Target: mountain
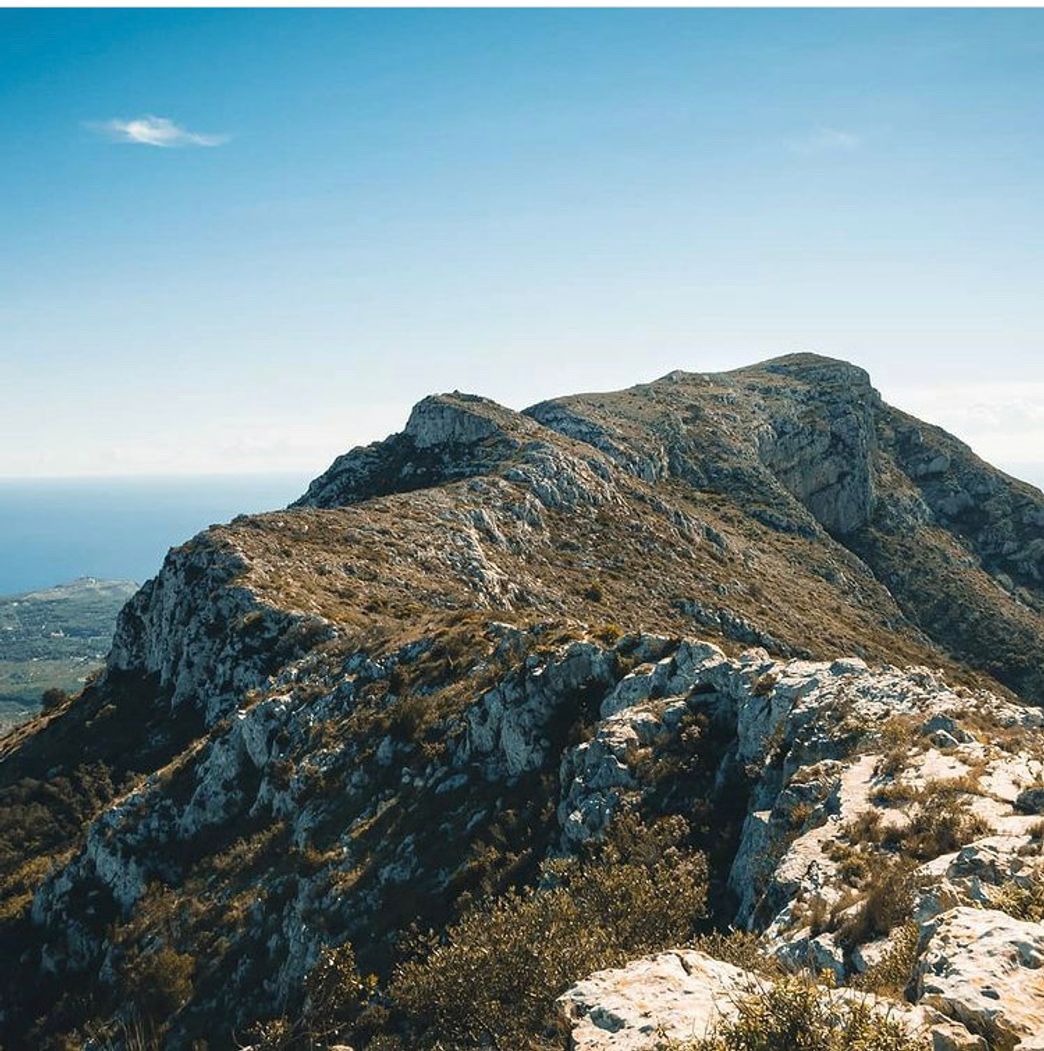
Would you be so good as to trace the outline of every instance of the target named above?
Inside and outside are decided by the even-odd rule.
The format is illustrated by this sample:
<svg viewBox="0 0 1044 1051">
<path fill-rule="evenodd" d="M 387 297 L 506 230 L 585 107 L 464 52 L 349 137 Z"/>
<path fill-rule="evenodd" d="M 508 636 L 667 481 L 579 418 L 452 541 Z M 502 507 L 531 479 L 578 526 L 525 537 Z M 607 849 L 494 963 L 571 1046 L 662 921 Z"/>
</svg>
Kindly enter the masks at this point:
<svg viewBox="0 0 1044 1051">
<path fill-rule="evenodd" d="M 81 689 L 88 675 L 100 669 L 111 642 L 119 609 L 138 588 L 133 582 L 99 580 L 88 577 L 46 589 L 0 598 L 0 730 L 30 716 L 39 709 L 42 694 L 49 689 L 76 691 Z"/>
<path fill-rule="evenodd" d="M 816 355 L 792 355 L 724 374 L 675 373 L 625 391 L 555 398 L 520 413 L 460 392 L 424 398 L 398 435 L 343 455 L 286 511 L 237 518 L 180 546 L 122 610 L 104 673 L 74 697 L 0 741 L 0 952 L 19 963 L 3 978 L 3 1047 L 131 1046 L 135 1025 L 169 1048 L 411 1047 L 653 1048 L 657 1026 L 683 1040 L 710 1020 L 693 1006 L 728 999 L 752 974 L 796 997 L 780 967 L 832 972 L 832 986 L 811 989 L 817 1005 L 857 987 L 877 993 L 872 1011 L 931 1028 L 935 1048 L 1029 1047 L 1044 1005 L 1033 968 L 1044 955 L 1044 880 L 1037 882 L 1044 784 L 1044 495 L 982 462 L 958 440 L 883 403 L 863 369 Z"/>
</svg>

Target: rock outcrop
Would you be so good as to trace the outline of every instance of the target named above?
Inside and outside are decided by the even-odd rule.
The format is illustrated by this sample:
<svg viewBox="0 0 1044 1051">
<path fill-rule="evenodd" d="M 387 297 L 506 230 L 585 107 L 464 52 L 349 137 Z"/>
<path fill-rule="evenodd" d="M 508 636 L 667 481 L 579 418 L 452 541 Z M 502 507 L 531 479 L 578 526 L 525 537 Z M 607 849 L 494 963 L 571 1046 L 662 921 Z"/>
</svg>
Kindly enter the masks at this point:
<svg viewBox="0 0 1044 1051">
<path fill-rule="evenodd" d="M 568 990 L 558 1002 L 563 1027 L 569 1031 L 571 1051 L 648 1051 L 652 1048 L 680 1046 L 712 1037 L 719 1026 L 734 1019 L 744 998 L 762 996 L 774 981 L 695 950 L 676 950 L 633 961 L 622 968 L 596 973 Z M 923 1037 L 932 1051 L 986 1051 L 987 1045 L 981 1037 L 925 1004 L 912 1005 L 840 988 L 825 988 L 822 997 L 837 1002 L 849 1001 L 905 1029 L 913 1037 Z M 1036 1044 L 1021 1044 L 1027 1051 Z"/>
<path fill-rule="evenodd" d="M 737 967 L 692 950 L 678 950 L 636 960 L 622 968 L 596 973 L 573 987 L 559 999 L 559 1007 L 574 1051 L 643 1051 L 665 1040 L 683 1041 L 706 1037 L 722 1019 L 732 1017 L 733 1005 L 753 984 L 752 976 Z"/>
<path fill-rule="evenodd" d="M 991 1049 L 1037 1051 L 1044 1045 L 1044 927 L 1038 922 L 1021 922 L 998 910 L 957 907 L 939 916 L 922 932 L 923 944 L 917 964 L 916 993 L 919 1002 L 932 1006 L 968 1025 L 970 1029 L 985 1036 Z"/>
</svg>

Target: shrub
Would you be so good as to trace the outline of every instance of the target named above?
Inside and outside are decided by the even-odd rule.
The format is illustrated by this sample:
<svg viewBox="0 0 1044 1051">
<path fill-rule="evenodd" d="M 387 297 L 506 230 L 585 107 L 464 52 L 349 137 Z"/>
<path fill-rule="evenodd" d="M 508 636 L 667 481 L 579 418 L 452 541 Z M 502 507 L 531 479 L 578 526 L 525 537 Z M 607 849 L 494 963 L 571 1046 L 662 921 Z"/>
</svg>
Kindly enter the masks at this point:
<svg viewBox="0 0 1044 1051">
<path fill-rule="evenodd" d="M 770 694 L 778 682 L 779 678 L 778 674 L 771 672 L 766 672 L 759 676 L 752 686 L 751 691 L 752 695 L 758 697 L 764 697 Z"/>
<path fill-rule="evenodd" d="M 63 1051 L 82 1051 L 83 1047 L 88 1046 L 103 1051 L 163 1051 L 164 1044 L 162 1037 L 153 1024 L 138 1017 L 134 1017 L 126 1021 L 113 1021 L 105 1024 L 89 1023 L 86 1027 L 86 1041 L 83 1036 L 71 1035 L 61 1046 Z"/>
<path fill-rule="evenodd" d="M 999 888 L 991 903 L 993 907 L 1020 920 L 1038 923 L 1044 921 L 1044 881 L 1035 875 L 1025 886 L 1012 880 L 1005 881 Z"/>
<path fill-rule="evenodd" d="M 285 1017 L 257 1022 L 248 1029 L 247 1035 L 251 1042 L 249 1046 L 254 1051 L 288 1051 L 298 1042 L 300 1035 L 295 1028 Z"/>
<path fill-rule="evenodd" d="M 711 1037 L 682 1045 L 685 1051 L 842 1051 L 927 1051 L 928 1043 L 923 1037 L 912 1035 L 901 1023 L 874 1010 L 866 1003 L 837 996 L 805 979 L 791 977 L 753 992 L 736 1003 L 737 1015 L 733 1020 L 721 1023 Z"/>
<path fill-rule="evenodd" d="M 193 981 L 195 962 L 192 956 L 177 951 L 169 947 L 164 947 L 154 952 L 133 955 L 126 963 L 123 970 L 124 982 L 133 1001 L 148 1019 L 159 1021 L 164 1020 L 179 1010 L 191 999 L 194 990 Z"/>
<path fill-rule="evenodd" d="M 917 790 L 909 783 L 898 780 L 894 780 L 877 788 L 874 792 L 872 798 L 875 803 L 888 806 L 910 802 L 917 798 Z"/>
<path fill-rule="evenodd" d="M 851 844 L 879 844 L 884 836 L 884 831 L 882 827 L 882 818 L 880 812 L 874 809 L 866 809 L 859 813 L 857 817 L 845 823 L 841 831 Z"/>
<path fill-rule="evenodd" d="M 891 932 L 893 928 L 907 921 L 912 914 L 916 887 L 912 865 L 901 860 L 878 856 L 865 889 L 865 896 L 852 914 L 845 918 L 838 931 L 838 942 L 848 949 Z"/>
<path fill-rule="evenodd" d="M 778 959 L 765 955 L 761 938 L 756 933 L 739 930 L 731 930 L 726 934 L 717 931 L 703 935 L 694 940 L 692 947 L 716 959 L 733 965 L 747 971 L 768 976 L 779 976 L 784 973 L 783 968 Z"/>
<path fill-rule="evenodd" d="M 621 964 L 630 957 L 688 941 L 705 908 L 707 869 L 702 855 L 688 853 L 678 848 L 679 825 L 671 820 L 650 831 L 625 818 L 597 856 L 582 862 L 555 862 L 544 867 L 541 887 L 515 891 L 471 906 L 439 939 L 431 936 L 419 945 L 419 957 L 398 967 L 387 990 L 392 1014 L 411 1036 L 410 1047 L 492 1047 L 516 1050 L 553 1025 L 554 1000 L 575 981 L 598 969 Z"/>
<path fill-rule="evenodd" d="M 44 690 L 41 696 L 41 707 L 44 712 L 49 712 L 60 706 L 69 700 L 69 695 L 65 690 L 55 687 Z"/>
<path fill-rule="evenodd" d="M 893 932 L 891 943 L 882 958 L 849 984 L 856 989 L 897 998 L 901 997 L 912 978 L 917 958 L 920 930 L 917 924 L 911 921 L 905 923 Z"/>
<path fill-rule="evenodd" d="M 346 943 L 334 948 L 323 948 L 317 963 L 308 976 L 305 983 L 306 1001 L 304 1020 L 311 1033 L 325 1035 L 337 1033 L 351 1023 L 375 990 L 376 980 L 373 976 L 364 978 L 360 975 L 352 946 Z"/>
<path fill-rule="evenodd" d="M 905 828 L 888 830 L 885 839 L 887 845 L 897 847 L 901 853 L 923 861 L 930 860 L 956 850 L 991 831 L 989 824 L 979 816 L 969 811 L 967 804 L 957 790 L 932 790 L 929 785 L 910 823 Z"/>
</svg>

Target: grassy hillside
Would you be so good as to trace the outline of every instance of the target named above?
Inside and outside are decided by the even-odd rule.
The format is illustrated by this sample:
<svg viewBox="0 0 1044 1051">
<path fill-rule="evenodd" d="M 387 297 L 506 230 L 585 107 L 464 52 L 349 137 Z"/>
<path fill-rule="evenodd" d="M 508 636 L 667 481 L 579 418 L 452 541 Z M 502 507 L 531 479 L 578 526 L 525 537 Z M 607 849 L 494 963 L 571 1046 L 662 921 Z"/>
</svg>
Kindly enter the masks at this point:
<svg viewBox="0 0 1044 1051">
<path fill-rule="evenodd" d="M 38 707 L 43 691 L 54 687 L 69 691 L 80 689 L 87 675 L 102 664 L 111 640 L 118 611 L 138 586 L 130 581 L 102 581 L 91 578 L 81 578 L 70 583 L 38 591 L 0 598 L 0 729 L 22 720 Z"/>
</svg>

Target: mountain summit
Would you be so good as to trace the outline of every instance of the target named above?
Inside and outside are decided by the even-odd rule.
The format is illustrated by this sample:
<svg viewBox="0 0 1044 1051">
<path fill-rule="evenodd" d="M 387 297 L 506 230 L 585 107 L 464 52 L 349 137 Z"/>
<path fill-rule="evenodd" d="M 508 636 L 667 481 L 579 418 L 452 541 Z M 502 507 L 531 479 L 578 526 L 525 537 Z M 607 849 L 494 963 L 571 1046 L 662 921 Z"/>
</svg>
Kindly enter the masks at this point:
<svg viewBox="0 0 1044 1051">
<path fill-rule="evenodd" d="M 682 985 L 735 991 L 751 964 L 720 931 L 738 925 L 771 965 L 833 971 L 835 984 L 851 983 L 906 947 L 904 1010 L 953 1048 L 1015 1047 L 1044 1005 L 1023 990 L 996 1009 L 961 989 L 993 964 L 953 947 L 979 941 L 986 916 L 1000 961 L 1027 924 L 1044 782 L 1044 495 L 982 462 L 959 440 L 886 404 L 858 366 L 800 353 L 723 374 L 674 373 L 623 391 L 560 397 L 519 412 L 458 391 L 424 398 L 397 435 L 340 456 L 290 508 L 213 527 L 170 553 L 159 572 L 124 607 L 104 672 L 77 697 L 0 741 L 0 950 L 15 966 L 3 977 L 4 1048 L 104 1046 L 140 1022 L 171 1048 L 332 1046 L 342 1036 L 368 1047 L 650 1048 L 632 993 L 661 1004 L 665 1030 L 686 1035 L 694 1023 L 663 990 Z M 571 963 L 520 940 L 535 909 L 576 950 Z M 468 947 L 502 938 L 474 973 Z M 664 886 L 701 888 L 674 900 Z"/>
</svg>

